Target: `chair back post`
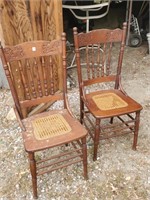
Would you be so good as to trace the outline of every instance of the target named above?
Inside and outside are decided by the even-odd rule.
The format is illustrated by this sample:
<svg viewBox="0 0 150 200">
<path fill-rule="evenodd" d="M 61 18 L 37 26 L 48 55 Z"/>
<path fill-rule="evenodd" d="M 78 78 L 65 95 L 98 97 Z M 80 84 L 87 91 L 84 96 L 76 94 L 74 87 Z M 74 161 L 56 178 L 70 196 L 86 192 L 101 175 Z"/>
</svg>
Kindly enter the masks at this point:
<svg viewBox="0 0 150 200">
<path fill-rule="evenodd" d="M 17 93 L 16 92 L 15 88 L 12 81 L 10 72 L 7 61 L 6 60 L 6 59 L 3 47 L 0 41 L 0 56 L 2 60 L 3 66 L 5 73 L 5 74 L 7 78 L 11 93 L 12 93 L 13 98 L 17 111 L 18 111 L 21 118 L 23 117 L 22 114 L 20 105 Z"/>
<path fill-rule="evenodd" d="M 67 100 L 67 82 L 66 84 L 67 80 L 67 78 L 66 69 L 67 71 L 66 66 L 66 33 L 63 32 L 61 36 L 62 44 L 62 63 L 63 71 L 62 75 L 63 83 L 63 95 L 64 103 L 64 107 L 66 110 L 68 103 L 66 102 Z"/>
<path fill-rule="evenodd" d="M 82 89 L 81 89 L 83 85 L 82 74 L 80 70 L 80 56 L 79 49 L 78 38 L 78 34 L 77 27 L 74 27 L 73 30 L 74 39 L 75 47 L 76 59 L 77 69 L 78 77 L 79 87 L 80 95 L 83 96 L 83 94 Z"/>
<path fill-rule="evenodd" d="M 124 21 L 123 26 L 122 34 L 121 43 L 120 52 L 118 61 L 117 74 L 116 80 L 115 83 L 115 89 L 118 89 L 119 87 L 120 78 L 122 66 L 123 57 L 124 53 L 124 50 L 126 38 L 127 27 L 127 23 L 125 22 Z"/>
</svg>

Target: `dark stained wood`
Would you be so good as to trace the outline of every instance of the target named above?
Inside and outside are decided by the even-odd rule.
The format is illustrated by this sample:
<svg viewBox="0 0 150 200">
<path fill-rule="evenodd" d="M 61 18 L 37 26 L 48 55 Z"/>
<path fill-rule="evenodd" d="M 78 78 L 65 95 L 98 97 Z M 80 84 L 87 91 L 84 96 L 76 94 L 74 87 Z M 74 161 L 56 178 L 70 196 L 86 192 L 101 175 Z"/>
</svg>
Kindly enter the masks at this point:
<svg viewBox="0 0 150 200">
<path fill-rule="evenodd" d="M 80 90 L 80 122 L 84 124 L 86 128 L 90 131 L 90 135 L 94 141 L 94 154 L 93 159 L 96 161 L 99 142 L 99 139 L 104 139 L 121 135 L 128 133 L 134 133 L 133 148 L 135 151 L 137 144 L 138 133 L 139 127 L 140 111 L 142 110 L 142 106 L 134 100 L 127 95 L 124 91 L 121 85 L 121 71 L 124 52 L 125 45 L 126 31 L 127 24 L 125 22 L 123 25 L 123 29 L 117 29 L 113 30 L 105 29 L 99 29 L 91 31 L 87 33 L 78 33 L 76 28 L 73 29 L 74 33 L 74 38 L 76 57 L 77 68 L 78 74 L 78 78 Z M 108 124 L 107 118 L 110 118 L 110 125 L 104 125 L 105 123 Z M 96 97 L 100 99 L 97 102 L 93 99 Z M 91 116 L 96 120 L 94 124 Z M 120 100 L 122 103 L 119 107 L 118 105 Z M 97 87 L 93 87 L 94 84 L 97 84 Z M 108 109 L 107 106 L 112 106 Z M 106 98 L 100 98 L 103 96 Z M 93 132 L 90 130 L 94 130 Z"/>
<path fill-rule="evenodd" d="M 87 130 L 74 118 L 69 108 L 69 104 L 67 98 L 66 58 L 66 36 L 64 32 L 61 39 L 57 39 L 50 41 L 46 41 L 42 40 L 25 42 L 14 46 L 8 46 L 4 48 L 1 45 L 0 53 L 4 68 L 10 87 L 15 104 L 15 112 L 19 123 L 22 129 L 22 133 L 25 150 L 28 154 L 31 174 L 32 178 L 33 192 L 34 197 L 37 198 L 37 176 L 80 162 L 83 162 L 83 171 L 85 179 L 88 179 L 87 170 L 87 151 L 86 142 Z M 44 112 L 30 116 L 25 115 L 24 111 L 22 110 L 27 109 L 40 104 L 48 102 L 49 107 L 53 101 L 60 101 L 59 106 L 62 102 L 62 108 L 56 110 L 52 106 L 49 111 Z M 56 147 L 59 146 L 63 146 L 64 152 L 62 154 L 62 148 L 56 151 L 59 153 L 48 158 L 41 158 L 40 162 L 37 162 L 35 154 L 36 152 Z M 61 75 L 63 82 L 63 90 L 59 91 L 54 85 L 55 73 L 55 68 L 59 66 L 56 62 L 56 56 L 60 58 L 61 62 L 59 67 L 63 73 Z M 24 93 L 24 100 L 20 99 L 16 91 L 17 83 L 21 86 Z M 20 76 L 18 80 L 13 80 L 17 77 L 12 76 L 14 68 L 14 66 L 18 66 Z"/>
</svg>

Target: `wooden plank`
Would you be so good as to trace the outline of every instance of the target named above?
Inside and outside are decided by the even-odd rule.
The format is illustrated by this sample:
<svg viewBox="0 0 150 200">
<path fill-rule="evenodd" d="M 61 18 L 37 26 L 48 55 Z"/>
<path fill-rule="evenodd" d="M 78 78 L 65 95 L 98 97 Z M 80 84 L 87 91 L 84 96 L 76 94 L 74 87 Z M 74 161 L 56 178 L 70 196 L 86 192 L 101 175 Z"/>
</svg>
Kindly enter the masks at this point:
<svg viewBox="0 0 150 200">
<path fill-rule="evenodd" d="M 30 11 L 31 21 L 34 38 L 35 39 L 53 40 L 53 39 L 60 38 L 60 35 L 63 29 L 62 24 L 62 1 L 60 0 L 44 0 L 38 1 L 40 0 L 36 0 L 34 1 L 30 1 Z"/>
<path fill-rule="evenodd" d="M 62 10 L 62 0 L 56 0 L 56 1 L 54 0 L 54 6 L 55 10 L 59 11 L 58 12 L 54 12 L 54 15 L 56 27 L 56 38 L 59 38 L 60 37 L 62 32 L 63 32 L 63 22 L 62 15 L 63 17 Z M 61 91 L 62 89 L 63 84 L 62 79 L 62 72 L 63 74 L 62 70 L 61 63 L 62 62 L 60 58 L 59 57 L 57 62 L 59 63 L 58 66 L 58 71 L 59 83 L 58 82 L 59 86 L 58 86 Z"/>
<path fill-rule="evenodd" d="M 54 2 L 55 0 L 48 1 L 44 0 L 41 3 L 41 14 L 42 22 L 43 38 L 45 39 L 52 40 L 56 38 L 56 29 L 55 18 L 54 13 L 56 13 L 56 11 L 54 7 Z"/>
<path fill-rule="evenodd" d="M 41 10 L 40 12 L 41 5 L 41 1 L 39 0 L 32 1 L 34 0 L 30 1 L 29 2 L 30 13 L 31 19 L 30 17 L 31 23 L 33 34 L 33 36 L 34 40 L 38 40 L 43 38 L 42 28 L 41 17 Z"/>
<path fill-rule="evenodd" d="M 0 2 L 0 6 L 2 9 L 2 16 L 1 14 L 2 20 L 2 24 L 4 36 L 5 44 L 8 45 L 13 45 L 26 41 L 32 40 L 33 38 L 32 32 L 31 25 L 28 14 L 26 4 L 24 0 L 14 1 L 16 0 L 1 0 Z"/>
<path fill-rule="evenodd" d="M 2 36 L 4 37 L 3 40 L 4 41 L 5 41 L 4 43 L 12 45 L 13 43 L 13 37 L 9 37 L 8 32 L 8 27 L 12 27 L 11 26 L 11 22 L 10 24 L 9 16 L 7 14 L 7 7 L 5 6 L 5 2 L 4 0 L 0 0 L 0 4 L 1 12 L 0 11 L 1 17 L 0 15 L 1 20 L 0 20 L 3 31 Z M 13 35 L 12 29 L 10 28 L 9 33 L 11 35 Z"/>
<path fill-rule="evenodd" d="M 3 27 L 2 27 L 2 9 L 0 9 L 0 41 L 1 41 L 1 44 L 3 47 L 5 47 L 4 32 L 3 32 Z M 1 2 L 0 2 L 1 3 Z M 1 5 L 1 4 L 0 5 Z"/>
<path fill-rule="evenodd" d="M 56 38 L 59 38 L 61 33 L 63 32 L 63 19 L 62 18 L 63 14 L 62 11 L 63 13 L 62 6 L 62 0 L 53 0 L 54 2 L 53 1 L 54 5 L 54 9 L 58 11 L 59 12 L 54 12 L 54 15 L 56 27 Z"/>
</svg>

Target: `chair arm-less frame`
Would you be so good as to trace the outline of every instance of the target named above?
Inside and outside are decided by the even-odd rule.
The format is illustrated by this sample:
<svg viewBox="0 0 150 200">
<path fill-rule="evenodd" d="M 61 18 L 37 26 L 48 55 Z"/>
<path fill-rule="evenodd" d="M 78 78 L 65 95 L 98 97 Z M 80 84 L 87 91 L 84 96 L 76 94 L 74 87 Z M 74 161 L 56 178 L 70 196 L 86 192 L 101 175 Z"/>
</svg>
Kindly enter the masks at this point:
<svg viewBox="0 0 150 200">
<path fill-rule="evenodd" d="M 37 198 L 37 176 L 80 162 L 83 162 L 84 176 L 87 180 L 87 155 L 86 138 L 87 132 L 83 126 L 72 115 L 70 110 L 67 96 L 66 73 L 66 36 L 63 32 L 61 39 L 50 41 L 31 41 L 16 45 L 17 46 L 8 46 L 4 48 L 1 45 L 0 53 L 6 75 L 8 80 L 15 105 L 15 112 L 20 125 L 22 129 L 22 133 L 25 150 L 28 154 L 31 174 L 32 178 L 33 192 L 34 197 Z M 53 102 L 57 103 L 59 101 L 62 106 L 59 110 L 52 104 L 51 108 L 47 111 L 31 116 L 27 115 L 29 110 L 42 103 Z M 58 92 L 59 78 L 56 82 L 55 80 L 58 70 L 60 70 L 63 83 L 62 91 Z M 36 160 L 36 153 L 41 151 L 41 158 Z M 46 149 L 50 154 L 50 156 L 45 157 L 43 153 Z M 19 90 L 23 91 L 24 96 L 19 95 Z"/>
<path fill-rule="evenodd" d="M 133 149 L 136 149 L 137 143 L 139 126 L 140 116 L 140 111 L 142 110 L 142 106 L 126 94 L 123 89 L 121 85 L 121 73 L 124 50 L 125 45 L 126 33 L 126 29 L 127 25 L 125 22 L 122 29 L 109 30 L 111 29 L 101 29 L 93 30 L 87 33 L 78 33 L 76 28 L 74 28 L 74 42 L 75 46 L 76 60 L 78 75 L 78 79 L 80 91 L 80 120 L 87 128 L 94 142 L 94 155 L 93 159 L 96 161 L 99 142 L 100 139 L 104 139 L 128 133 L 134 133 Z M 110 123 L 107 122 L 110 117 Z"/>
</svg>

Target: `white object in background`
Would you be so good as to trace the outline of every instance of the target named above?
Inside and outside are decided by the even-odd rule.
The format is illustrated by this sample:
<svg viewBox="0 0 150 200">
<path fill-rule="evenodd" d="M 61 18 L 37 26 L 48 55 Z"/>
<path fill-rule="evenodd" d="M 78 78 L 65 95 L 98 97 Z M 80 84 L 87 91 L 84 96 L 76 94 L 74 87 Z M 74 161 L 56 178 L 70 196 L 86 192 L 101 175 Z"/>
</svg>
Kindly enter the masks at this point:
<svg viewBox="0 0 150 200">
<path fill-rule="evenodd" d="M 150 55 L 150 33 L 147 33 L 147 37 L 149 49 L 148 51 Z"/>
<path fill-rule="evenodd" d="M 77 5 L 77 2 L 76 5 L 71 5 L 63 4 L 62 7 L 70 10 L 72 14 L 73 14 L 75 18 L 82 20 L 86 20 L 86 32 L 89 32 L 89 20 L 94 19 L 98 19 L 103 17 L 107 15 L 109 10 L 111 0 L 101 0 L 100 3 L 94 4 L 90 5 L 92 4 L 86 5 Z M 104 7 L 107 9 L 104 12 L 100 13 L 97 14 L 97 12 L 96 13 L 95 15 L 90 15 L 91 13 L 92 12 L 98 11 L 102 9 Z M 75 12 L 75 10 L 81 10 L 84 14 L 84 16 L 80 14 L 80 15 Z"/>
</svg>

